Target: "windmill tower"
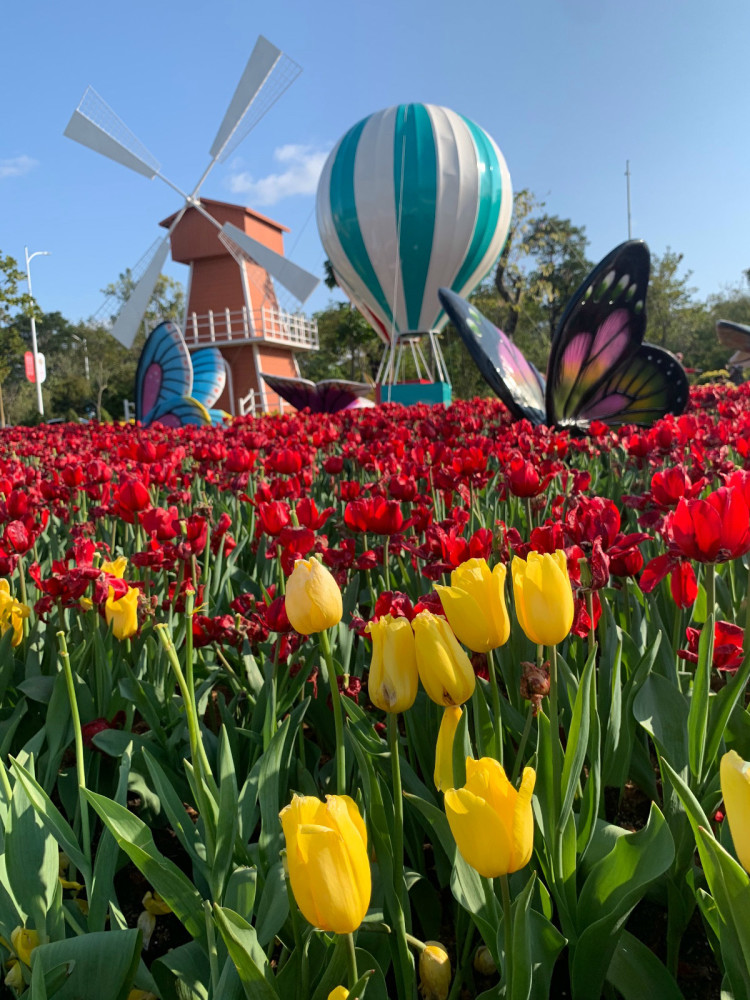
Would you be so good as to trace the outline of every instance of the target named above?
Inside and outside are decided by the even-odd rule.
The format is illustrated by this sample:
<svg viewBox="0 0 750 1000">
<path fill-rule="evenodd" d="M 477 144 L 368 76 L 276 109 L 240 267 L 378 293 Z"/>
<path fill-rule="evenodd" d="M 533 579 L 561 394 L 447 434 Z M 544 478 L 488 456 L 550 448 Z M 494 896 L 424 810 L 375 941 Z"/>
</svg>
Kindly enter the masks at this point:
<svg viewBox="0 0 750 1000">
<path fill-rule="evenodd" d="M 279 308 L 273 281 L 284 286 L 301 305 L 318 284 L 318 279 L 283 256 L 283 226 L 242 206 L 200 198 L 200 190 L 216 164 L 226 160 L 302 71 L 296 63 L 261 36 L 255 45 L 210 150 L 211 161 L 189 194 L 163 175 L 160 164 L 92 88 L 88 88 L 64 131 L 66 136 L 151 179 L 157 177 L 183 198 L 183 204 L 160 224 L 168 230 L 150 253 L 129 299 L 123 305 L 110 332 L 127 347 L 131 347 L 171 247 L 173 259 L 191 266 L 184 337 L 191 350 L 213 345 L 221 350 L 227 366 L 227 390 L 219 404 L 232 413 L 243 413 L 250 405 L 267 411 L 280 403 L 263 384 L 262 373 L 298 375 L 294 351 L 317 349 L 317 326 L 298 311 L 290 313 Z"/>
</svg>

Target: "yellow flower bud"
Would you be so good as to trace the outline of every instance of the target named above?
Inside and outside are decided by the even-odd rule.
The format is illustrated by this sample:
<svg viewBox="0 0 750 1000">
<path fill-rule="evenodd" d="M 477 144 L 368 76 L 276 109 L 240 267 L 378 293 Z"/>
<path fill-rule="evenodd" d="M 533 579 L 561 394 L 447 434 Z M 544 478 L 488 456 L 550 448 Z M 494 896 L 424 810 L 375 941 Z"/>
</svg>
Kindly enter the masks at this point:
<svg viewBox="0 0 750 1000">
<path fill-rule="evenodd" d="M 446 1000 L 449 994 L 451 979 L 451 968 L 449 956 L 443 945 L 438 942 L 430 941 L 420 953 L 419 960 L 420 990 L 424 1000 Z"/>
<path fill-rule="evenodd" d="M 462 709 L 457 706 L 449 706 L 444 710 L 437 741 L 434 777 L 434 782 L 438 790 L 445 792 L 454 787 L 453 776 L 453 748 L 456 731 L 462 715 Z"/>
<path fill-rule="evenodd" d="M 493 758 L 483 758 L 477 761 L 467 757 L 466 766 L 467 781 L 463 788 L 450 790 L 445 793 L 445 811 L 458 849 L 464 860 L 480 874 L 490 878 L 514 872 L 524 867 L 530 859 L 533 845 L 533 816 L 531 802 L 535 781 L 535 771 L 528 767 L 524 769 L 520 788 L 517 792 L 509 781 L 502 766 Z"/>
<path fill-rule="evenodd" d="M 343 610 L 341 593 L 337 583 L 329 571 L 315 557 L 307 560 L 297 560 L 293 571 L 287 582 L 285 600 L 286 612 L 292 627 L 301 634 L 308 635 L 320 632 L 337 624 L 342 618 Z"/>
<path fill-rule="evenodd" d="M 368 680 L 369 696 L 375 706 L 389 713 L 403 712 L 412 706 L 416 698 L 418 681 L 414 635 L 410 624 L 406 618 L 385 615 L 376 622 L 369 622 L 365 630 L 372 637 L 373 651 Z"/>
<path fill-rule="evenodd" d="M 114 599 L 114 589 L 110 586 L 109 593 L 105 606 L 105 619 L 108 625 L 112 624 L 113 634 L 119 640 L 129 639 L 138 630 L 138 618 L 137 613 L 139 592 L 137 588 L 128 588 L 127 592 L 119 599 Z"/>
<path fill-rule="evenodd" d="M 127 1000 L 157 1000 L 156 996 L 152 992 L 139 989 L 132 989 L 128 995 Z"/>
<path fill-rule="evenodd" d="M 359 927 L 368 909 L 371 895 L 371 877 L 365 824 L 354 801 L 349 796 L 329 795 L 325 803 L 315 797 L 294 795 L 292 802 L 279 813 L 286 842 L 289 876 L 294 897 L 305 918 L 315 927 L 340 934 L 351 933 Z"/>
<path fill-rule="evenodd" d="M 473 558 L 459 565 L 451 574 L 451 587 L 435 585 L 449 622 L 457 638 L 472 651 L 485 653 L 506 643 L 510 634 L 510 622 L 505 601 L 506 566 L 498 563 L 491 572 L 485 559 Z"/>
<path fill-rule="evenodd" d="M 0 635 L 12 628 L 13 636 L 11 643 L 14 647 L 19 645 L 23 637 L 23 621 L 30 616 L 30 608 L 13 597 L 10 592 L 10 585 L 7 579 L 0 579 Z"/>
<path fill-rule="evenodd" d="M 461 705 L 473 695 L 476 681 L 471 663 L 466 653 L 460 645 L 447 621 L 424 610 L 416 616 L 413 622 L 415 636 L 416 656 L 419 675 L 426 692 L 433 701 L 442 706 Z"/>
<path fill-rule="evenodd" d="M 329 994 L 327 1000 L 346 1000 L 349 996 L 349 991 L 343 986 L 341 985 L 334 988 Z"/>
<path fill-rule="evenodd" d="M 487 945 L 480 945 L 477 949 L 474 957 L 473 964 L 475 970 L 482 975 L 488 977 L 497 973 L 497 966 Z"/>
<path fill-rule="evenodd" d="M 143 896 L 142 903 L 144 909 L 155 916 L 168 914 L 172 912 L 171 908 L 161 896 L 157 893 L 153 893 L 150 891 Z"/>
<path fill-rule="evenodd" d="M 750 872 L 750 764 L 743 759 L 732 749 L 722 757 L 720 765 L 720 780 L 727 820 L 729 824 L 735 851 L 740 863 L 749 874 Z"/>
<path fill-rule="evenodd" d="M 14 953 L 25 965 L 30 966 L 31 956 L 31 952 L 41 943 L 38 933 L 34 930 L 30 930 L 19 926 L 15 928 L 11 934 L 11 946 Z"/>
<path fill-rule="evenodd" d="M 8 972 L 4 980 L 4 984 L 11 989 L 15 990 L 19 995 L 26 988 L 20 963 L 12 958 L 8 965 Z"/>
<path fill-rule="evenodd" d="M 513 587 L 517 618 L 522 629 L 531 641 L 539 645 L 552 646 L 558 644 L 569 634 L 574 619 L 574 606 L 572 590 L 568 573 L 566 556 L 564 550 L 556 550 L 553 554 L 529 552 L 527 561 L 515 556 L 512 565 Z"/>
</svg>

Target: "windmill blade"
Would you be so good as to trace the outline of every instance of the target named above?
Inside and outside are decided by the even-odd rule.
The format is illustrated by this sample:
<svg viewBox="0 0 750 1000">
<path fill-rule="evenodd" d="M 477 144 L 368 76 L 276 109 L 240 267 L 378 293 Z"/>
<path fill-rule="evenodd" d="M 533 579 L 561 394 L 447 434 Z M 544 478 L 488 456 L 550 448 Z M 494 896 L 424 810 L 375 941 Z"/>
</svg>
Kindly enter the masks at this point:
<svg viewBox="0 0 750 1000">
<path fill-rule="evenodd" d="M 163 268 L 167 255 L 169 244 L 169 232 L 160 243 L 154 256 L 133 290 L 130 296 L 123 305 L 111 330 L 112 335 L 117 339 L 127 348 L 131 347 Z"/>
<path fill-rule="evenodd" d="M 246 234 L 236 226 L 226 222 L 222 227 L 219 238 L 229 250 L 259 265 L 288 290 L 302 303 L 306 300 L 319 283 L 320 279 L 305 270 Z"/>
<path fill-rule="evenodd" d="M 159 173 L 160 167 L 159 162 L 94 90 L 88 87 L 64 131 L 64 135 L 101 154 L 151 179 Z"/>
<path fill-rule="evenodd" d="M 300 74 L 301 67 L 264 37 L 259 36 L 210 150 L 213 163 L 223 161 L 258 123 Z"/>
</svg>

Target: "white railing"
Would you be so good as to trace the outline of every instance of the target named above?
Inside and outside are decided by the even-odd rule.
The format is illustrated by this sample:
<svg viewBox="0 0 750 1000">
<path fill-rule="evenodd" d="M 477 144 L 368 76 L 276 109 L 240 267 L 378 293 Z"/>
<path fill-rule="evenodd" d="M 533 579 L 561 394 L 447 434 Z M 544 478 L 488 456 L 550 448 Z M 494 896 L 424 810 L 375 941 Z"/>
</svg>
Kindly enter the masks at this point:
<svg viewBox="0 0 750 1000">
<path fill-rule="evenodd" d="M 238 402 L 240 414 L 242 416 L 249 415 L 256 416 L 256 393 L 254 389 L 251 389 L 246 396 L 240 398 Z"/>
<path fill-rule="evenodd" d="M 205 314 L 190 313 L 187 319 L 185 337 L 188 346 L 226 345 L 246 341 L 267 341 L 301 350 L 315 350 L 319 347 L 317 321 L 300 314 L 292 314 L 276 308 L 266 306 L 250 313 L 244 307 L 240 310 L 209 311 Z"/>
</svg>

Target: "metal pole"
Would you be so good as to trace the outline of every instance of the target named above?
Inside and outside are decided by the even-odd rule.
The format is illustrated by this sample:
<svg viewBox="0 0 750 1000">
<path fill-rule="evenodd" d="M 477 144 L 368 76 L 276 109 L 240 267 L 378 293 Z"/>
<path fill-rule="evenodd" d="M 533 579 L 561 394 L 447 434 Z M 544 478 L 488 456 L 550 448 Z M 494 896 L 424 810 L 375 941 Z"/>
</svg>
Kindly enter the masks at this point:
<svg viewBox="0 0 750 1000">
<path fill-rule="evenodd" d="M 41 385 L 39 377 L 38 354 L 37 340 L 35 318 L 33 310 L 30 317 L 33 363 L 37 398 L 38 412 L 42 417 L 44 414 L 44 409 Z M 36 255 L 49 255 L 48 251 L 37 251 L 29 256 L 28 247 L 25 248 L 28 295 L 32 296 L 32 287 L 30 275 L 30 262 Z"/>
<path fill-rule="evenodd" d="M 84 357 L 84 361 L 85 377 L 87 381 L 90 381 L 89 359 L 87 345 L 87 339 L 83 337 Z"/>
<path fill-rule="evenodd" d="M 627 201 L 627 211 L 628 233 L 628 239 L 632 239 L 631 226 L 631 205 L 630 182 L 629 159 L 626 162 L 626 169 L 625 173 L 626 179 Z"/>
</svg>

